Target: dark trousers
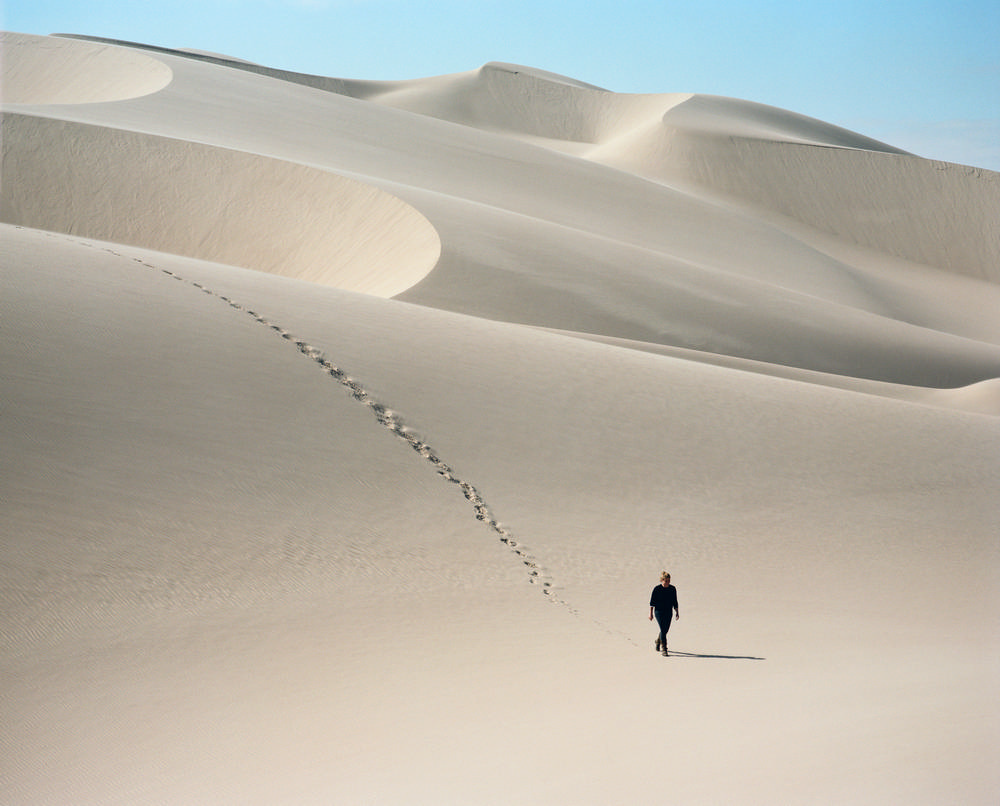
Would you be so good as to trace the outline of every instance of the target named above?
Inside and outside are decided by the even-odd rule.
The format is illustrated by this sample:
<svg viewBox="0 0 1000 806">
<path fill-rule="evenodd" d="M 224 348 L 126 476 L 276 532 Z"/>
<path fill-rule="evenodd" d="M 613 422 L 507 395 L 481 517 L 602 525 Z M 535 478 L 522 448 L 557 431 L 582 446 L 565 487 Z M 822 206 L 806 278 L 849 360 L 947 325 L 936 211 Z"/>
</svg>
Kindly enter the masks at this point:
<svg viewBox="0 0 1000 806">
<path fill-rule="evenodd" d="M 654 609 L 654 616 L 660 628 L 659 638 L 661 646 L 666 645 L 666 637 L 669 630 L 673 613 L 672 609 L 662 610 Z"/>
</svg>

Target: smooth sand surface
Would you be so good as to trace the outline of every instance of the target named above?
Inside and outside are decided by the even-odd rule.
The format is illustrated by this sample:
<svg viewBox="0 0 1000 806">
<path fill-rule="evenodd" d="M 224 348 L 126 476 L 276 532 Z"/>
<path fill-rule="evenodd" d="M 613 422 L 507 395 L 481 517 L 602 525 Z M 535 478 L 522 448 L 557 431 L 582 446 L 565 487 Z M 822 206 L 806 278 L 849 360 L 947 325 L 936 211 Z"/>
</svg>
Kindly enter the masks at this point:
<svg viewBox="0 0 1000 806">
<path fill-rule="evenodd" d="M 784 110 L 684 93 L 627 97 L 537 70 L 494 62 L 469 73 L 394 83 L 294 75 L 222 56 L 69 38 L 3 35 L 3 160 L 0 222 L 0 800 L 6 803 L 610 804 L 666 799 L 679 803 L 995 803 L 1000 793 L 1000 543 L 1000 310 L 999 175 L 927 160 Z M 682 617 L 670 630 L 671 658 L 654 653 L 647 597 L 665 567 L 679 590 Z"/>
</svg>

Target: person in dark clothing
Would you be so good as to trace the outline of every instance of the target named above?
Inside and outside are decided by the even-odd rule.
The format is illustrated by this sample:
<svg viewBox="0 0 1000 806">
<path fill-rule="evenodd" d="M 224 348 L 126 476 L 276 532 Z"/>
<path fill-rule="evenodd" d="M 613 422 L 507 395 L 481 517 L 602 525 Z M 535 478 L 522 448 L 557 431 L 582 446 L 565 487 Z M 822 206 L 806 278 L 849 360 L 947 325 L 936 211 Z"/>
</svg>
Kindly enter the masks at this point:
<svg viewBox="0 0 1000 806">
<path fill-rule="evenodd" d="M 674 612 L 679 621 L 679 608 L 676 589 L 671 583 L 670 574 L 665 571 L 661 573 L 661 583 L 654 588 L 651 594 L 649 620 L 656 618 L 660 631 L 655 643 L 656 650 L 661 651 L 664 656 L 668 656 L 667 641 L 667 635 Z"/>
</svg>

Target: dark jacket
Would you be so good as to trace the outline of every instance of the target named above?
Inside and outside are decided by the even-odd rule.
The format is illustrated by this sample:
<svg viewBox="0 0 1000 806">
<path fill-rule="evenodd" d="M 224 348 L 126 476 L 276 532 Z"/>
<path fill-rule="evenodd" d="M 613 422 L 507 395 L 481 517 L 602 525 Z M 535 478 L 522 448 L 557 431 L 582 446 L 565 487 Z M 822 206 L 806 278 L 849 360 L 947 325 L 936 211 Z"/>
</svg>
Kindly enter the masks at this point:
<svg viewBox="0 0 1000 806">
<path fill-rule="evenodd" d="M 661 584 L 653 589 L 650 599 L 650 606 L 656 610 L 667 611 L 678 608 L 677 589 L 672 585 L 665 587 Z"/>
</svg>

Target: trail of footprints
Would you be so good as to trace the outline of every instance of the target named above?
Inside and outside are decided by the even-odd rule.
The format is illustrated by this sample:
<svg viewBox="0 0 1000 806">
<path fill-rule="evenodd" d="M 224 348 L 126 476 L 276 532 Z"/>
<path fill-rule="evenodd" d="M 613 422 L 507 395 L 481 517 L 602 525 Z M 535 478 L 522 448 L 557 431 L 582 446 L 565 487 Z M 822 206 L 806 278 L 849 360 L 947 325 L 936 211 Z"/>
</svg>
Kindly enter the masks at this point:
<svg viewBox="0 0 1000 806">
<path fill-rule="evenodd" d="M 552 583 L 534 558 L 518 542 L 508 528 L 498 522 L 476 488 L 470 483 L 456 476 L 452 468 L 442 460 L 432 448 L 404 425 L 396 413 L 372 397 L 360 383 L 326 358 L 321 350 L 296 337 L 292 333 L 253 310 L 192 280 L 188 280 L 168 270 L 160 268 L 161 272 L 179 281 L 184 282 L 224 302 L 234 309 L 248 315 L 294 345 L 300 353 L 314 362 L 349 391 L 352 397 L 369 408 L 379 423 L 408 445 L 435 468 L 436 472 L 446 480 L 458 486 L 464 496 L 473 506 L 476 519 L 484 523 L 520 560 L 527 569 L 530 582 L 537 585 L 550 600 L 568 607 L 567 603 L 554 594 Z M 139 258 L 132 258 L 138 263 L 152 269 L 158 268 Z"/>
<path fill-rule="evenodd" d="M 389 430 L 433 466 L 438 474 L 461 489 L 464 496 L 473 506 L 476 519 L 484 523 L 512 553 L 518 557 L 528 571 L 530 583 L 537 585 L 550 601 L 563 606 L 574 616 L 581 616 L 579 611 L 555 593 L 552 581 L 526 549 L 518 543 L 509 529 L 498 522 L 478 491 L 472 484 L 457 477 L 450 466 L 441 460 L 433 449 L 405 426 L 396 413 L 373 398 L 361 384 L 327 359 L 319 349 L 296 337 L 292 333 L 258 313 L 199 283 L 182 277 L 171 271 L 154 265 L 141 258 L 133 257 L 135 263 L 160 272 L 222 301 L 235 310 L 245 313 L 295 346 L 301 354 L 310 359 L 347 389 L 355 400 L 367 406 L 381 425 Z M 113 249 L 53 232 L 44 232 L 45 236 L 72 240 L 85 247 L 101 250 L 120 258 L 127 257 Z M 594 624 L 610 634 L 617 634 L 634 646 L 639 646 L 632 637 L 595 619 Z M 16 229 L 27 229 L 22 226 L 14 225 Z"/>
<path fill-rule="evenodd" d="M 223 301 L 233 309 L 246 314 L 295 346 L 302 355 L 310 359 L 329 375 L 347 389 L 355 400 L 367 406 L 380 424 L 409 445 L 412 449 L 433 466 L 438 474 L 448 481 L 458 486 L 464 496 L 473 506 L 476 519 L 484 523 L 521 562 L 527 570 L 530 582 L 540 588 L 549 601 L 563 606 L 574 616 L 581 616 L 578 610 L 556 594 L 551 580 L 535 559 L 515 538 L 510 530 L 498 522 L 476 488 L 470 483 L 456 476 L 452 468 L 444 462 L 430 446 L 407 428 L 395 412 L 376 400 L 360 383 L 327 359 L 321 351 L 260 314 L 195 281 L 187 279 L 171 271 L 154 265 L 139 257 L 132 257 L 134 262 L 147 268 L 157 270 L 174 279 L 198 289 L 207 295 Z M 52 232 L 45 232 L 45 236 L 70 239 L 83 246 L 104 251 L 116 257 L 127 259 L 124 255 L 111 248 Z M 609 634 L 618 635 L 634 646 L 639 647 L 632 637 L 595 619 L 594 624 Z M 16 229 L 26 229 L 16 224 Z"/>
<path fill-rule="evenodd" d="M 528 551 L 518 543 L 509 529 L 498 522 L 476 488 L 470 483 L 457 477 L 451 467 L 439 458 L 433 449 L 405 426 L 395 412 L 373 398 L 361 384 L 326 358 L 321 350 L 296 337 L 292 333 L 258 313 L 195 281 L 189 280 L 171 271 L 154 265 L 139 257 L 132 257 L 134 262 L 147 268 L 157 270 L 174 279 L 187 284 L 226 303 L 233 309 L 244 313 L 293 344 L 301 354 L 313 361 L 348 390 L 353 398 L 370 409 L 380 424 L 406 443 L 417 453 L 431 464 L 439 475 L 460 488 L 464 496 L 473 506 L 476 519 L 484 523 L 521 561 L 528 571 L 530 583 L 539 585 L 544 594 L 552 601 L 567 607 L 576 615 L 576 610 L 554 593 L 551 581 Z M 73 239 L 76 243 L 89 248 L 94 248 L 124 259 L 125 255 L 109 247 L 103 247 L 84 241 Z M 47 237 L 67 237 L 53 232 L 44 232 Z M 15 225 L 15 229 L 26 229 L 22 226 Z"/>
</svg>

